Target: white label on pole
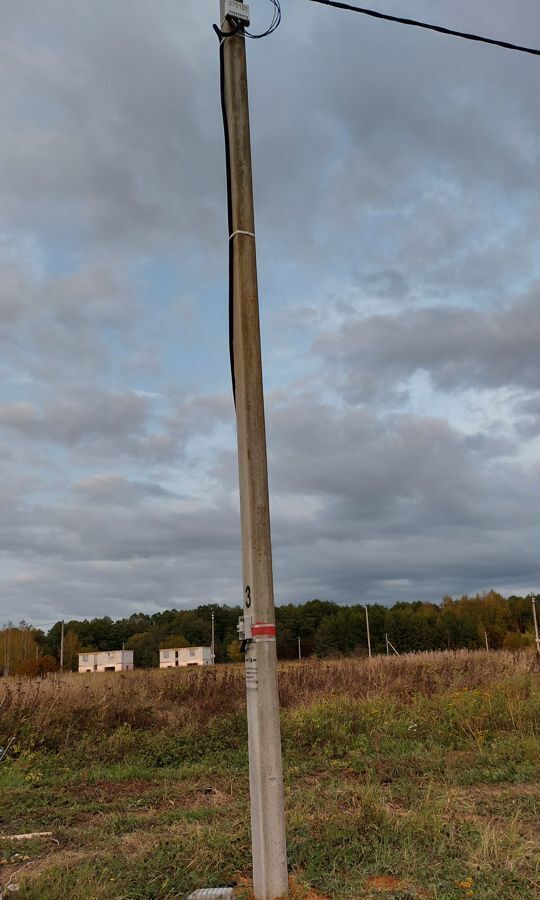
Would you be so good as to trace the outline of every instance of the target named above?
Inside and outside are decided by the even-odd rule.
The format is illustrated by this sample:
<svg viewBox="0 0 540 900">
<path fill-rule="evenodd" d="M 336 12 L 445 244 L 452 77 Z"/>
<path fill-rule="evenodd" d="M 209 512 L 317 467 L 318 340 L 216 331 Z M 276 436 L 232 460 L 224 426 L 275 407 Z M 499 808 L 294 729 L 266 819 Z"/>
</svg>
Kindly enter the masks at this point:
<svg viewBox="0 0 540 900">
<path fill-rule="evenodd" d="M 256 657 L 248 652 L 245 658 L 245 667 L 246 689 L 257 689 L 258 683 Z"/>
<path fill-rule="evenodd" d="M 250 7 L 239 0 L 224 0 L 223 7 L 223 19 L 230 17 L 234 18 L 247 24 L 249 24 L 250 18 Z"/>
</svg>

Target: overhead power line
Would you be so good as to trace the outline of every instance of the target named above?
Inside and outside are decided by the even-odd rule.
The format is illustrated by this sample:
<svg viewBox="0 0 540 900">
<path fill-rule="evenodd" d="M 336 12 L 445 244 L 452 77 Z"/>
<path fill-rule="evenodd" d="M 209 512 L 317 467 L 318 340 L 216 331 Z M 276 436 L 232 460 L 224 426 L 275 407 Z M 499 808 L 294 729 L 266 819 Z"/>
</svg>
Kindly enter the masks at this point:
<svg viewBox="0 0 540 900">
<path fill-rule="evenodd" d="M 526 47 L 507 42 L 489 38 L 474 34 L 468 33 L 430 24 L 417 20 L 395 16 L 370 9 L 332 0 L 309 0 L 312 2 L 359 13 L 375 18 L 395 22 L 465 39 L 534 55 L 540 56 L 540 50 Z"/>
</svg>

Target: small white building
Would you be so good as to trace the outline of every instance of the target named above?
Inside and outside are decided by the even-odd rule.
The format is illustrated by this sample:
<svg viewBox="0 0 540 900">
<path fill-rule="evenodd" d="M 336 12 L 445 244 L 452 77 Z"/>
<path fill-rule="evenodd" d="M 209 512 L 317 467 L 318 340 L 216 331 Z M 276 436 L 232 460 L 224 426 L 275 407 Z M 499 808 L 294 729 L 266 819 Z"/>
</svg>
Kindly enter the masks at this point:
<svg viewBox="0 0 540 900">
<path fill-rule="evenodd" d="M 160 668 L 166 668 L 192 666 L 202 666 L 211 665 L 213 661 L 212 656 L 211 647 L 196 647 L 161 649 L 160 652 Z"/>
<path fill-rule="evenodd" d="M 133 650 L 115 650 L 113 651 L 94 651 L 78 654 L 79 662 L 78 672 L 95 672 L 124 671 L 133 670 L 134 666 L 133 661 Z"/>
</svg>

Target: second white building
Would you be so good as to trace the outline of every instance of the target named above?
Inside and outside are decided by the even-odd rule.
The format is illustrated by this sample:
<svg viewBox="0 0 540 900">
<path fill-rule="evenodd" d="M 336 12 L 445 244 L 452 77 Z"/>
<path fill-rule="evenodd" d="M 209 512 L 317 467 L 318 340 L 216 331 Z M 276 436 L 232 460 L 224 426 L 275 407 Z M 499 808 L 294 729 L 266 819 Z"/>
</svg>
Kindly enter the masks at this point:
<svg viewBox="0 0 540 900">
<path fill-rule="evenodd" d="M 161 649 L 160 652 L 160 668 L 166 668 L 192 666 L 204 666 L 212 664 L 212 653 L 210 647 L 196 647 Z"/>
</svg>

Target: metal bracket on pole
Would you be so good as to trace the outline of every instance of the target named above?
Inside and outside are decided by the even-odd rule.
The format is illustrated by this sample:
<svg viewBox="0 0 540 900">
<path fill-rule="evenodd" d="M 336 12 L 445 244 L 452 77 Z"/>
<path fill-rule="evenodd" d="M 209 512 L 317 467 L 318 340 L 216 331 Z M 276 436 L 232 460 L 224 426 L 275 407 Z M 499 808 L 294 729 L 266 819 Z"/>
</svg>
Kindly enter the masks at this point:
<svg viewBox="0 0 540 900">
<path fill-rule="evenodd" d="M 252 622 L 252 617 L 247 615 L 243 616 L 240 616 L 237 627 L 238 637 L 241 642 L 241 652 L 245 654 L 248 643 L 253 639 Z"/>
</svg>

